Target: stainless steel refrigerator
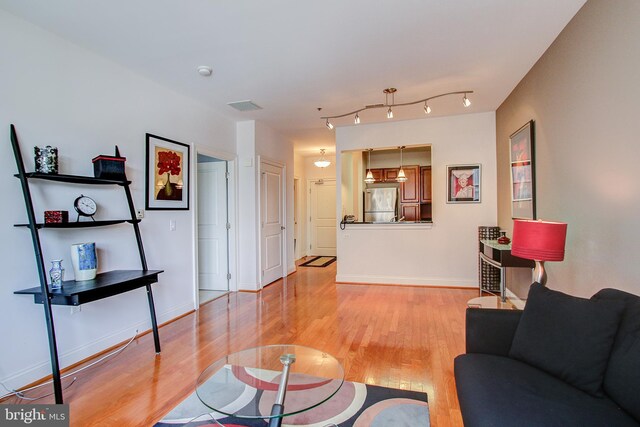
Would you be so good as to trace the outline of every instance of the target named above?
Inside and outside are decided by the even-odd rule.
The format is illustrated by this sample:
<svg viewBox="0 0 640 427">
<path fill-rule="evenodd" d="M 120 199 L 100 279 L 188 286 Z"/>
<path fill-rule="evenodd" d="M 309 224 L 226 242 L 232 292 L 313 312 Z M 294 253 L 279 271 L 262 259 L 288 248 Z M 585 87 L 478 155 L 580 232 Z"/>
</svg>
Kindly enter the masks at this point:
<svg viewBox="0 0 640 427">
<path fill-rule="evenodd" d="M 365 189 L 364 194 L 364 222 L 392 222 L 397 220 L 397 209 L 398 193 L 399 189 L 397 185 L 392 187 L 374 187 Z"/>
</svg>

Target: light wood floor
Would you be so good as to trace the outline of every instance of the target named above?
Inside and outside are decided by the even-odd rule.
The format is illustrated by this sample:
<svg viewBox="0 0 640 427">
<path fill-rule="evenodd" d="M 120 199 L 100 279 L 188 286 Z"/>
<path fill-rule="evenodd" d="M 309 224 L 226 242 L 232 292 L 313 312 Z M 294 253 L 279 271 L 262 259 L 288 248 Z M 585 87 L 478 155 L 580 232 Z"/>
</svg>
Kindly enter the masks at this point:
<svg viewBox="0 0 640 427">
<path fill-rule="evenodd" d="M 232 293 L 204 305 L 198 311 L 161 328 L 162 355 L 155 357 L 151 333 L 138 338 L 123 353 L 108 361 L 82 372 L 75 383 L 65 390 L 65 401 L 71 405 L 71 426 L 151 426 L 165 414 L 193 391 L 196 378 L 210 363 L 228 353 L 254 346 L 281 343 L 293 343 L 323 349 L 338 358 L 345 368 L 346 380 L 427 392 L 432 426 L 462 426 L 453 376 L 453 358 L 464 351 L 464 314 L 467 300 L 477 295 L 475 290 L 335 284 L 336 263 L 325 268 L 299 267 L 296 273 L 267 287 L 260 293 Z M 40 403 L 51 403 L 44 398 Z"/>
</svg>

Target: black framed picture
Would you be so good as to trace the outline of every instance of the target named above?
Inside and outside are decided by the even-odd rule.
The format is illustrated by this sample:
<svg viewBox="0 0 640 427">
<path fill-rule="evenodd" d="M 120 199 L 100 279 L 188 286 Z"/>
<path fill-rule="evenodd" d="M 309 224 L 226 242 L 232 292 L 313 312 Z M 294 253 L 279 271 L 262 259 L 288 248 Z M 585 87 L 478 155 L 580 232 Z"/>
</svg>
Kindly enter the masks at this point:
<svg viewBox="0 0 640 427">
<path fill-rule="evenodd" d="M 533 120 L 527 123 L 510 136 L 510 166 L 511 188 L 512 219 L 536 219 L 535 184 L 534 149 L 534 124 Z"/>
<path fill-rule="evenodd" d="M 481 203 L 481 164 L 472 164 L 470 165 L 447 165 L 447 203 Z"/>
<path fill-rule="evenodd" d="M 190 150 L 189 145 L 151 134 L 146 133 L 146 176 L 145 180 L 146 210 L 189 210 L 189 172 Z"/>
</svg>

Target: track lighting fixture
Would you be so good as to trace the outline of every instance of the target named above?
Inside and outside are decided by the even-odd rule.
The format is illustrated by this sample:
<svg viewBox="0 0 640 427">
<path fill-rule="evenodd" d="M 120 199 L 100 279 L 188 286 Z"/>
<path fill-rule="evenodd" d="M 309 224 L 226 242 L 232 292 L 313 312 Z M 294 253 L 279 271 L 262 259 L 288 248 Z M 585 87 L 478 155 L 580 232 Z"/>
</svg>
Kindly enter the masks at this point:
<svg viewBox="0 0 640 427">
<path fill-rule="evenodd" d="M 467 96 L 465 92 L 463 99 L 463 106 L 465 107 L 469 107 L 471 105 L 471 101 L 467 98 Z"/>
<path fill-rule="evenodd" d="M 325 159 L 325 149 L 320 149 L 321 156 L 320 159 L 316 160 L 314 163 L 315 166 L 320 168 L 324 168 L 328 167 L 331 163 L 331 162 Z"/>
<path fill-rule="evenodd" d="M 332 130 L 334 127 L 330 122 L 328 118 L 327 118 L 325 123 L 326 127 L 330 130 Z"/>
<path fill-rule="evenodd" d="M 354 123 L 359 125 L 360 121 L 359 113 L 366 110 L 381 108 L 387 108 L 387 118 L 391 120 L 394 116 L 392 108 L 424 103 L 424 110 L 425 114 L 431 114 L 431 108 L 428 103 L 431 100 L 446 96 L 463 94 L 463 103 L 464 107 L 468 107 L 472 104 L 467 95 L 473 93 L 473 91 L 458 91 L 445 93 L 418 100 L 410 102 L 396 104 L 394 98 L 395 93 L 397 92 L 397 88 L 388 88 L 383 90 L 385 97 L 385 103 L 366 105 L 365 107 L 343 114 L 331 116 L 322 116 L 328 129 L 333 129 L 333 126 L 328 119 L 335 119 L 344 117 L 354 115 Z M 389 97 L 391 97 L 391 101 L 389 103 Z"/>
</svg>

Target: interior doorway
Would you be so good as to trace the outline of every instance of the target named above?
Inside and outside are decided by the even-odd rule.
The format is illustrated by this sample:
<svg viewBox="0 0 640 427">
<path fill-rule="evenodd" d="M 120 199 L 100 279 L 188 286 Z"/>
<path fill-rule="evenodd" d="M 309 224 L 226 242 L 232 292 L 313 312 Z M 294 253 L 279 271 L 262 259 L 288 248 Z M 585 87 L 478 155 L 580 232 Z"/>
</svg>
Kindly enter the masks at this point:
<svg viewBox="0 0 640 427">
<path fill-rule="evenodd" d="M 260 251 L 261 287 L 266 285 L 285 276 L 285 251 L 284 244 L 285 240 L 284 189 L 284 166 L 277 163 L 261 159 L 260 166 Z"/>
<path fill-rule="evenodd" d="M 219 297 L 229 292 L 230 268 L 230 257 L 229 232 L 230 228 L 229 209 L 229 162 L 221 159 L 198 153 L 197 158 L 197 274 L 198 300 L 200 305 Z"/>
<path fill-rule="evenodd" d="M 308 235 L 309 237 L 309 243 L 308 254 L 315 256 L 336 256 L 336 211 L 335 207 L 336 203 L 336 179 L 319 179 L 308 181 L 309 193 L 309 214 L 310 218 Z"/>
</svg>

